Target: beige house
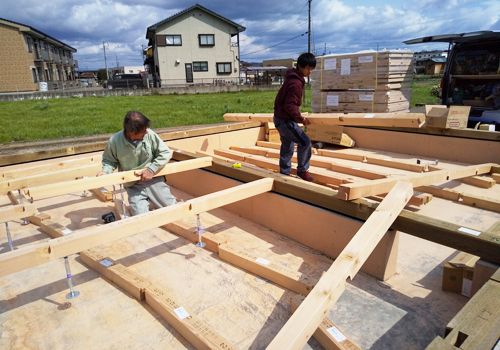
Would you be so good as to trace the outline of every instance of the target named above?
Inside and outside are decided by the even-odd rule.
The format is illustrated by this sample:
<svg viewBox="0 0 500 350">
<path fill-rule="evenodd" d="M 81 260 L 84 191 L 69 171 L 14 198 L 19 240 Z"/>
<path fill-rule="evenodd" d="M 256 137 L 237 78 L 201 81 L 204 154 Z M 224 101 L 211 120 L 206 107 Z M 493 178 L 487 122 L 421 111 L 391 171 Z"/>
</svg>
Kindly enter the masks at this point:
<svg viewBox="0 0 500 350">
<path fill-rule="evenodd" d="M 76 49 L 46 34 L 26 25 L 0 18 L 0 92 L 35 91 L 41 89 L 61 89 L 67 87 L 78 86 L 78 82 L 75 78 L 76 61 L 72 59 Z"/>
<path fill-rule="evenodd" d="M 240 54 L 239 33 L 245 30 L 246 28 L 200 5 L 197 4 L 147 28 L 146 37 L 152 50 L 148 50 L 149 55 L 146 60 L 157 86 L 200 84 L 239 84 L 239 60 Z"/>
</svg>

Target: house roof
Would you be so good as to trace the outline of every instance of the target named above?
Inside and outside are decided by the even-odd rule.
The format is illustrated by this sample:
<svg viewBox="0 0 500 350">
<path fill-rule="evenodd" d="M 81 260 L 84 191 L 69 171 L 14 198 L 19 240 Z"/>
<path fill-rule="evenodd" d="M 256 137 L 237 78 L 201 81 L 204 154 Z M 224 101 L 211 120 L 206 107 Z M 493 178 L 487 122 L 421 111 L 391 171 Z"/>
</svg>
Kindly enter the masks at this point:
<svg viewBox="0 0 500 350">
<path fill-rule="evenodd" d="M 192 6 L 169 17 L 155 24 L 148 27 L 147 29 L 146 38 L 148 38 L 155 33 L 157 29 L 165 24 L 170 22 L 179 17 L 196 9 L 200 10 L 215 17 L 224 22 L 236 28 L 238 33 L 246 30 L 246 28 L 210 10 L 199 4 L 196 4 Z"/>
<path fill-rule="evenodd" d="M 74 48 L 55 38 L 36 29 L 30 26 L 20 23 L 2 18 L 0 18 L 0 24 L 2 24 L 17 28 L 21 32 L 25 32 L 30 34 L 35 37 L 42 39 L 45 39 L 53 44 L 58 45 L 56 46 L 61 46 L 73 52 L 77 52 L 77 49 Z"/>
</svg>

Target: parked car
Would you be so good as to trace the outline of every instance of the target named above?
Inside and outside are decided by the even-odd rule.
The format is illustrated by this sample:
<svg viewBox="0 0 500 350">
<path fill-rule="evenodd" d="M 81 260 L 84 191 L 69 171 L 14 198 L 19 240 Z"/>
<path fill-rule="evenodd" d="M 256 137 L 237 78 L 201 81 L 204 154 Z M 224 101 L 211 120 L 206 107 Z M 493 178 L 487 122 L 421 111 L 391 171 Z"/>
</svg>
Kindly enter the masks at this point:
<svg viewBox="0 0 500 350">
<path fill-rule="evenodd" d="M 419 38 L 405 41 L 406 44 L 417 44 L 433 42 L 449 42 L 448 58 L 441 83 L 441 103 L 447 105 L 462 105 L 471 106 L 468 127 L 474 127 L 478 122 L 483 123 L 496 124 L 496 130 L 500 130 L 500 32 L 488 31 L 480 31 L 468 33 L 438 35 Z"/>
<path fill-rule="evenodd" d="M 148 88 L 147 79 L 143 75 L 139 74 L 118 74 L 111 77 L 113 78 L 107 81 L 106 87 L 109 89 L 118 89 L 120 88 L 129 89 Z"/>
</svg>

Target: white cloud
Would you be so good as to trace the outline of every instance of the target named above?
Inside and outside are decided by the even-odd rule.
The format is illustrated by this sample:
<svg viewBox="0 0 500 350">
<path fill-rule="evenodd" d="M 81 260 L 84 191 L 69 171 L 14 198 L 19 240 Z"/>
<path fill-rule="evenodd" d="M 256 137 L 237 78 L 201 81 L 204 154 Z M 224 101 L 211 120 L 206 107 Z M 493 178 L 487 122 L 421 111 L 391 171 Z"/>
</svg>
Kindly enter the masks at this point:
<svg viewBox="0 0 500 350">
<path fill-rule="evenodd" d="M 401 41 L 427 35 L 493 29 L 500 30 L 500 2 L 496 0 L 436 0 L 402 1 L 360 0 L 355 2 L 343 0 L 314 0 L 312 4 L 312 35 L 313 45 L 329 52 L 344 52 L 385 47 L 389 48 L 406 47 Z M 121 63 L 134 65 L 141 64 L 140 45 L 146 45 L 146 28 L 194 4 L 187 0 L 144 0 L 139 3 L 131 0 L 53 0 L 49 1 L 31 0 L 1 0 L 0 5 L 1 16 L 33 27 L 75 47 L 78 51 L 76 56 L 80 61 L 80 67 L 88 66 L 97 68 L 103 66 L 102 41 L 106 42 L 110 57 L 117 56 Z M 241 53 L 258 52 L 243 58 L 254 61 L 266 58 L 294 57 L 307 48 L 307 35 L 299 36 L 307 30 L 307 1 L 303 0 L 253 0 L 249 2 L 229 2 L 221 0 L 212 0 L 202 5 L 248 28 L 241 35 Z M 417 50 L 421 47 L 409 47 Z"/>
</svg>

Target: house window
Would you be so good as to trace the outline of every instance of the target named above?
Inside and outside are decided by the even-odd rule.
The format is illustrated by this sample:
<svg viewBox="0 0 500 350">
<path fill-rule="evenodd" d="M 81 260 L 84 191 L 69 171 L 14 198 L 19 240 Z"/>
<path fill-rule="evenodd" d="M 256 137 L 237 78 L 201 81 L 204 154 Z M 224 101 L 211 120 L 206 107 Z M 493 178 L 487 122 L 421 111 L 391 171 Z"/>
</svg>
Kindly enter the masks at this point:
<svg viewBox="0 0 500 350">
<path fill-rule="evenodd" d="M 156 38 L 157 42 L 157 46 L 182 46 L 182 40 L 181 35 L 157 35 Z"/>
<path fill-rule="evenodd" d="M 28 49 L 28 53 L 29 52 L 31 53 L 33 50 L 33 41 L 31 37 L 27 35 L 25 35 L 25 39 L 27 44 Z"/>
<path fill-rule="evenodd" d="M 217 70 L 217 74 L 231 74 L 231 63 L 218 63 L 216 64 Z"/>
<path fill-rule="evenodd" d="M 38 82 L 38 78 L 36 69 L 34 68 L 31 69 L 33 78 L 33 82 L 36 83 Z"/>
<path fill-rule="evenodd" d="M 208 62 L 206 61 L 200 61 L 196 62 L 193 62 L 193 71 L 196 72 L 207 72 L 208 70 Z"/>
<path fill-rule="evenodd" d="M 199 45 L 202 46 L 213 46 L 215 45 L 214 34 L 200 34 L 198 35 L 199 39 Z"/>
</svg>

